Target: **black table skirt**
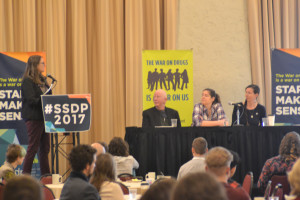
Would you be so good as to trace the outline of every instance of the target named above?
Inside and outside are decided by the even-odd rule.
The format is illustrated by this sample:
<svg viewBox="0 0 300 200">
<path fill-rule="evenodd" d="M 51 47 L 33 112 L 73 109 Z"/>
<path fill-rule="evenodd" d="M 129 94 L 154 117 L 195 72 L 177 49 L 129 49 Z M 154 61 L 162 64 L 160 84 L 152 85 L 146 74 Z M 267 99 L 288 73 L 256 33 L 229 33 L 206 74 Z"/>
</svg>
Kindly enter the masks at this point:
<svg viewBox="0 0 300 200">
<path fill-rule="evenodd" d="M 284 135 L 289 132 L 294 131 L 300 133 L 300 127 L 296 126 L 283 126 L 281 127 L 193 127 L 171 128 L 160 128 L 149 130 L 143 130 L 142 128 L 132 127 L 126 128 L 126 132 L 125 139 L 128 143 L 130 148 L 130 154 L 136 158 L 140 166 L 138 170 L 136 171 L 137 175 L 143 176 L 148 172 L 152 171 L 157 173 L 161 172 L 166 175 L 170 175 L 176 177 L 180 166 L 187 162 L 192 158 L 191 145 L 194 138 L 199 137 L 203 137 L 207 140 L 209 149 L 216 146 L 222 146 L 226 148 L 237 152 L 241 158 L 241 163 L 238 167 L 234 179 L 241 183 L 245 175 L 248 171 L 252 171 L 254 175 L 254 181 L 257 182 L 262 168 L 266 160 L 278 154 L 280 142 Z"/>
</svg>

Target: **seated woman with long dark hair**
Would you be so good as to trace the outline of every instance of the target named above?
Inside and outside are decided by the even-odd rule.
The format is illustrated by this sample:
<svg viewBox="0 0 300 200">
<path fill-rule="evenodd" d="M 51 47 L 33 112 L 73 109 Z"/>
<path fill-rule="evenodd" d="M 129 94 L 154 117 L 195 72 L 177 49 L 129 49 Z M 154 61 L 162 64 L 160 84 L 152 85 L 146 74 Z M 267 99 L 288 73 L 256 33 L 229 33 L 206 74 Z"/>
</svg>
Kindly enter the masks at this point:
<svg viewBox="0 0 300 200">
<path fill-rule="evenodd" d="M 245 102 L 241 102 L 234 106 L 234 109 L 232 115 L 232 125 L 235 125 L 237 122 L 237 110 L 239 110 L 240 122 L 240 124 L 242 124 L 246 126 L 261 126 L 262 124 L 262 118 L 266 117 L 266 110 L 264 106 L 258 103 L 257 99 L 259 95 L 260 91 L 260 89 L 257 85 L 251 84 L 253 85 L 248 85 L 245 90 L 245 98 L 246 98 Z"/>
<path fill-rule="evenodd" d="M 116 164 L 116 172 L 117 176 L 124 173 L 128 174 L 132 174 L 133 169 L 137 169 L 139 166 L 138 162 L 137 162 L 133 156 L 129 155 L 129 148 L 128 143 L 121 138 L 119 137 L 114 137 L 110 142 L 108 147 L 109 151 L 110 154 L 113 155 L 114 160 Z"/>
<path fill-rule="evenodd" d="M 93 174 L 90 181 L 92 185 L 94 185 L 99 192 L 100 196 L 102 200 L 124 200 L 123 192 L 118 183 L 115 182 L 115 176 L 116 178 L 115 171 L 116 173 L 115 164 L 113 158 L 111 155 L 106 153 L 107 154 L 100 154 L 97 158 Z"/>
<path fill-rule="evenodd" d="M 271 158 L 266 161 L 264 165 L 261 173 L 259 178 L 257 186 L 262 190 L 260 191 L 265 191 L 265 189 L 269 180 L 271 180 L 272 175 L 284 174 L 292 169 L 293 166 L 296 160 L 299 158 L 300 154 L 300 137 L 298 133 L 294 132 L 290 132 L 285 135 L 281 141 L 279 149 L 279 155 Z"/>
<path fill-rule="evenodd" d="M 196 104 L 194 107 L 192 118 L 192 126 L 226 126 L 227 124 L 225 113 L 223 107 L 222 107 L 219 95 L 215 92 L 215 90 L 208 88 L 207 88 L 202 91 L 202 94 L 201 103 Z"/>
</svg>

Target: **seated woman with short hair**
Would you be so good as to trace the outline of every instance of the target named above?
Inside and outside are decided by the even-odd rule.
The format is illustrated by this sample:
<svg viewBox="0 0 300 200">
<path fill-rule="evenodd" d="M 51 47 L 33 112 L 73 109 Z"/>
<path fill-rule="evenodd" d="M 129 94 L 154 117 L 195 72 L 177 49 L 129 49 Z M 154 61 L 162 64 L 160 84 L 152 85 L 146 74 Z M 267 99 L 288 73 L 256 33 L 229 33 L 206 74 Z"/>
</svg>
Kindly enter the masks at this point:
<svg viewBox="0 0 300 200">
<path fill-rule="evenodd" d="M 6 160 L 2 166 L 0 168 L 0 179 L 7 181 L 13 177 L 15 176 L 15 169 L 17 166 L 22 164 L 25 156 L 26 154 L 26 150 L 21 146 L 16 144 L 12 144 L 8 146 L 6 154 Z"/>
<path fill-rule="evenodd" d="M 194 107 L 192 118 L 192 126 L 225 126 L 229 124 L 226 120 L 226 118 L 224 110 L 222 107 L 219 95 L 215 92 L 215 90 L 208 88 L 207 88 L 202 91 L 202 94 L 201 103 L 196 104 Z"/>
<path fill-rule="evenodd" d="M 90 181 L 92 185 L 94 185 L 99 192 L 100 196 L 102 200 L 124 200 L 124 198 L 122 190 L 118 183 L 115 182 L 115 171 L 116 173 L 115 164 L 113 158 L 110 154 L 106 153 L 104 154 L 100 154 L 97 158 L 93 174 Z"/>
<path fill-rule="evenodd" d="M 113 157 L 115 161 L 116 165 L 116 173 L 118 177 L 121 174 L 132 174 L 133 169 L 137 169 L 139 167 L 139 163 L 137 162 L 133 156 L 129 155 L 129 150 L 128 143 L 121 138 L 119 137 L 114 137 L 110 142 L 108 147 L 109 149 L 109 153 L 114 156 Z"/>
<path fill-rule="evenodd" d="M 245 90 L 245 102 L 241 102 L 234 106 L 233 112 L 232 115 L 232 125 L 238 124 L 237 123 L 237 111 L 239 111 L 240 123 L 241 124 L 247 126 L 261 126 L 262 124 L 262 118 L 266 117 L 266 110 L 264 106 L 258 103 L 257 99 L 259 95 L 260 91 L 260 89 L 257 85 L 251 84 L 253 85 L 248 85 Z"/>
</svg>

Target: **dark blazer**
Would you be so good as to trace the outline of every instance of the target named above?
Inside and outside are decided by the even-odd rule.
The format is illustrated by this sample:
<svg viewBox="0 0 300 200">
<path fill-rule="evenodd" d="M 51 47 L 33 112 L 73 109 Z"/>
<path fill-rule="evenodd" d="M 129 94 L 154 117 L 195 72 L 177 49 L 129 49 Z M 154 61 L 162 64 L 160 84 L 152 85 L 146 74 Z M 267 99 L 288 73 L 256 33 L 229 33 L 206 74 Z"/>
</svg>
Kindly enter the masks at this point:
<svg viewBox="0 0 300 200">
<path fill-rule="evenodd" d="M 83 174 L 79 172 L 72 171 L 69 177 L 65 183 L 62 190 L 60 198 L 60 200 L 100 200 L 99 192 L 97 190 L 93 185 L 89 183 L 87 177 Z"/>
<path fill-rule="evenodd" d="M 142 127 L 145 128 L 153 128 L 156 126 L 161 126 L 161 120 L 160 122 L 161 116 L 160 111 L 154 107 L 143 111 L 143 118 Z M 177 111 L 173 109 L 165 107 L 165 112 L 167 116 L 167 121 L 170 126 L 171 126 L 171 119 L 177 119 L 177 127 L 181 127 L 181 124 L 179 115 Z"/>
<path fill-rule="evenodd" d="M 32 79 L 28 78 L 24 78 L 22 82 L 21 88 L 22 96 L 22 118 L 26 120 L 43 120 L 43 114 L 42 109 L 41 96 L 43 93 L 38 84 L 34 83 Z M 51 90 L 48 94 L 52 94 Z M 45 85 L 49 88 L 48 84 Z"/>
<path fill-rule="evenodd" d="M 245 105 L 243 106 L 234 106 L 233 112 L 232 115 L 232 126 L 236 124 L 237 122 L 237 111 L 239 108 L 240 116 L 240 124 L 251 126 L 262 126 L 262 118 L 266 117 L 266 111 L 265 107 L 260 104 L 258 104 L 256 108 L 250 112 L 253 112 L 253 116 L 251 117 L 249 112 L 251 111 L 247 110 Z M 243 105 L 242 102 L 239 104 Z"/>
</svg>

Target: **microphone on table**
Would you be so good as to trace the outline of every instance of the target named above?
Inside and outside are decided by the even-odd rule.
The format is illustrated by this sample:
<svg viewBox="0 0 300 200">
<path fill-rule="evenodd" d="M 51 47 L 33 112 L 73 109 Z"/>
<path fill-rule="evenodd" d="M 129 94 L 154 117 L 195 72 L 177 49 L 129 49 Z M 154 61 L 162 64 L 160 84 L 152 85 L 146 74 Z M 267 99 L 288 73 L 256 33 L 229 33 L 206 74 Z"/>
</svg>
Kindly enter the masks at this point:
<svg viewBox="0 0 300 200">
<path fill-rule="evenodd" d="M 280 183 L 276 185 L 274 190 L 273 191 L 271 196 L 274 197 L 279 189 L 280 188 L 282 188 L 282 185 Z"/>
<path fill-rule="evenodd" d="M 238 106 L 242 106 L 242 103 L 240 102 L 236 103 L 229 101 L 228 104 L 231 105 Z"/>
<path fill-rule="evenodd" d="M 57 83 L 57 81 L 51 74 L 47 74 L 47 77 L 51 78 L 53 81 L 54 83 L 56 81 Z"/>
<path fill-rule="evenodd" d="M 164 176 L 163 172 L 161 171 L 159 171 L 158 174 Z"/>
</svg>

